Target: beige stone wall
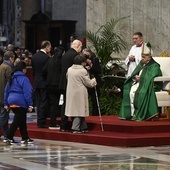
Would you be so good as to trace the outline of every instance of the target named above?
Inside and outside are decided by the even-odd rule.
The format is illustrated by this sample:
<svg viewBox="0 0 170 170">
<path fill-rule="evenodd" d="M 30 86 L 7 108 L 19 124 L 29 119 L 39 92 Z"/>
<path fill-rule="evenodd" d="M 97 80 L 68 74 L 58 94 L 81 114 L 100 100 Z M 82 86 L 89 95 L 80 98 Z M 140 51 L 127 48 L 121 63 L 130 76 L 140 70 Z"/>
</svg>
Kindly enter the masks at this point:
<svg viewBox="0 0 170 170">
<path fill-rule="evenodd" d="M 130 48 L 133 43 L 132 40 L 132 36 L 134 32 L 140 31 L 143 33 L 145 42 L 149 41 L 153 47 L 154 55 L 158 54 L 165 50 L 170 52 L 170 1 L 168 0 L 87 0 L 87 29 L 92 31 L 96 31 L 100 26 L 100 25 L 104 24 L 112 18 L 118 18 L 126 16 L 129 17 L 125 20 L 126 28 L 124 31 L 126 35 L 125 38 L 128 44 L 127 51 L 126 49 L 120 56 L 126 56 Z"/>
</svg>

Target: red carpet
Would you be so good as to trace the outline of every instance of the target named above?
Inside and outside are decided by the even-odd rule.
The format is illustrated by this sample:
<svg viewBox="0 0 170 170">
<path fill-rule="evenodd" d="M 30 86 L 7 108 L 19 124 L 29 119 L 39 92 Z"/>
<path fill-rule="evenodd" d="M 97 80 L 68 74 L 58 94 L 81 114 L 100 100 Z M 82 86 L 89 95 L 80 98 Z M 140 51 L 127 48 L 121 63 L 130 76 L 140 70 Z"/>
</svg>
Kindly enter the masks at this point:
<svg viewBox="0 0 170 170">
<path fill-rule="evenodd" d="M 170 145 L 170 120 L 165 121 L 161 120 L 153 121 L 147 121 L 137 122 L 131 121 L 119 120 L 117 116 L 102 116 L 102 120 L 104 129 L 104 131 L 101 131 L 101 127 L 100 120 L 98 116 L 93 116 L 86 118 L 88 124 L 89 132 L 81 134 L 73 134 L 70 132 L 61 132 L 58 130 L 52 130 L 40 128 L 37 128 L 36 123 L 28 123 L 28 127 L 29 135 L 32 138 L 52 140 L 61 141 L 78 142 L 82 143 L 93 144 L 113 146 L 120 146 L 129 147 L 136 146 L 134 147 L 141 146 L 147 146 L 166 145 Z M 19 131 L 17 131 L 16 135 L 19 136 Z"/>
</svg>

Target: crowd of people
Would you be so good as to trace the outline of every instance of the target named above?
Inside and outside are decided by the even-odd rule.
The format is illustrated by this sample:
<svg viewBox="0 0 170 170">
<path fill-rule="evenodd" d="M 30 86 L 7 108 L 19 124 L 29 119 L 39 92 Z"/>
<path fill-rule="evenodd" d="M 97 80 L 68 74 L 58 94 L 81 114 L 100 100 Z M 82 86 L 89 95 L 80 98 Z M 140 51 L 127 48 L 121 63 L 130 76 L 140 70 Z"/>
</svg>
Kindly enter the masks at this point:
<svg viewBox="0 0 170 170">
<path fill-rule="evenodd" d="M 34 106 L 36 107 L 37 119 L 37 127 L 40 128 L 59 129 L 63 132 L 82 133 L 88 132 L 88 128 L 85 120 L 85 116 L 89 116 L 89 99 L 91 99 L 92 105 L 92 110 L 91 115 L 95 116 L 99 114 L 98 105 L 96 95 L 100 98 L 101 76 L 101 67 L 99 59 L 88 49 L 84 47 L 81 41 L 72 36 L 66 50 L 61 46 L 52 49 L 51 43 L 47 40 L 42 41 L 40 49 L 33 54 L 26 49 L 24 50 L 15 47 L 11 44 L 1 50 L 0 55 L 0 104 L 6 109 L 8 114 L 12 110 L 14 114 L 14 119 L 9 129 L 8 126 L 8 121 L 1 127 L 4 135 L 4 142 L 11 144 L 15 142 L 14 137 L 15 132 L 19 127 L 21 135 L 21 143 L 26 144 L 34 142 L 29 136 L 27 131 L 26 118 L 27 112 L 32 112 Z M 154 84 L 153 80 L 154 77 L 162 75 L 159 64 L 155 62 L 152 56 L 152 49 L 150 44 L 143 41 L 143 36 L 141 32 L 137 32 L 133 34 L 133 40 L 134 44 L 125 60 L 128 69 L 125 82 L 122 89 L 118 92 L 122 91 L 123 97 L 119 117 L 120 119 L 141 121 L 142 120 L 147 120 L 158 114 L 158 107 L 155 95 L 155 91 L 161 89 L 161 84 Z M 27 66 L 32 66 L 32 71 L 34 79 L 33 86 L 29 79 L 26 75 L 26 70 Z M 63 99 L 63 103 L 61 109 L 59 103 L 62 95 Z M 60 116 L 61 118 L 60 124 L 57 124 L 57 117 Z M 69 117 L 71 118 L 72 122 L 71 128 L 69 125 Z M 47 124 L 47 117 L 50 117 L 50 124 Z M 53 54 L 50 53 L 53 49 Z"/>
<path fill-rule="evenodd" d="M 14 66 L 17 62 L 21 61 L 23 61 L 28 65 L 26 66 L 31 66 L 32 64 L 31 65 L 32 56 L 32 52 L 31 52 L 27 49 L 20 48 L 18 47 L 14 47 L 14 45 L 12 44 L 8 44 L 10 45 L 5 46 L 1 49 L 0 50 L 0 64 L 2 64 L 3 60 L 3 56 L 6 51 L 12 51 L 14 54 L 14 61 L 15 59 Z"/>
<path fill-rule="evenodd" d="M 36 51 L 36 53 L 32 55 L 27 49 L 23 50 L 16 48 L 11 44 L 1 50 L 0 80 L 0 89 L 1 87 L 0 100 L 1 104 L 8 112 L 12 111 L 14 115 L 13 121 L 9 129 L 8 122 L 5 123 L 3 127 L 1 127 L 4 137 L 4 142 L 11 144 L 15 143 L 14 136 L 15 131 L 19 128 L 21 135 L 21 143 L 25 144 L 34 142 L 29 136 L 27 131 L 26 118 L 27 112 L 32 112 L 34 106 L 36 107 L 35 111 L 37 112 L 37 127 L 40 128 L 59 129 L 64 132 L 69 130 L 73 133 L 83 133 L 87 132 L 88 128 L 85 121 L 85 117 L 89 116 L 88 93 L 90 94 L 90 88 L 94 88 L 98 84 L 101 71 L 99 60 L 92 56 L 91 50 L 84 49 L 82 53 L 83 44 L 79 39 L 74 39 L 71 43 L 71 45 L 67 51 L 62 46 L 56 47 L 53 50 L 50 42 L 46 40 L 41 43 L 40 49 Z M 27 66 L 32 66 L 32 72 L 34 79 L 33 85 L 26 74 L 26 70 Z M 70 102 L 76 103 L 77 95 L 79 95 L 79 99 L 82 103 L 80 107 L 76 108 Z M 95 116 L 98 112 L 95 101 L 92 100 L 92 108 Z M 62 95 L 63 97 L 63 103 L 60 109 L 59 103 Z M 69 126 L 68 119 L 70 116 L 72 120 L 72 127 Z M 60 124 L 57 124 L 57 117 L 60 116 L 61 120 Z M 47 118 L 50 117 L 50 124 L 47 124 Z M 70 67 L 74 71 L 68 71 Z M 80 87 L 80 92 L 76 92 Z M 74 90 L 70 91 L 71 86 Z M 52 50 L 54 54 L 50 54 Z M 77 75 L 73 73 L 77 71 Z M 99 84 L 97 88 L 99 92 Z M 71 96 L 73 99 L 69 100 Z M 74 88 L 73 86 L 79 86 Z M 72 81 L 75 79 L 76 82 Z"/>
</svg>

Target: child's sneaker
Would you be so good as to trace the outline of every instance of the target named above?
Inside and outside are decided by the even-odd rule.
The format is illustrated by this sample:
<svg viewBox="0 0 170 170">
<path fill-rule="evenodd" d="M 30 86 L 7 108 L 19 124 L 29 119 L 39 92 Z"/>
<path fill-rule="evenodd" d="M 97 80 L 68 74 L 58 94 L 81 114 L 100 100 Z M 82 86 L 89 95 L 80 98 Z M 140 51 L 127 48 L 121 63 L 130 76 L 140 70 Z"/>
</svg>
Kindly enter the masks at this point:
<svg viewBox="0 0 170 170">
<path fill-rule="evenodd" d="M 25 140 L 21 140 L 21 144 L 31 144 L 35 141 L 33 140 L 29 138 L 30 139 Z"/>
<path fill-rule="evenodd" d="M 29 138 L 28 140 L 27 138 L 27 143 L 30 144 L 31 144 L 35 141 L 34 140 Z"/>
<path fill-rule="evenodd" d="M 6 143 L 8 139 L 6 138 L 8 137 L 4 137 L 3 142 Z"/>
<path fill-rule="evenodd" d="M 13 144 L 17 143 L 14 139 L 10 140 L 11 139 L 6 138 L 6 142 L 4 142 L 10 145 L 14 145 Z"/>
</svg>

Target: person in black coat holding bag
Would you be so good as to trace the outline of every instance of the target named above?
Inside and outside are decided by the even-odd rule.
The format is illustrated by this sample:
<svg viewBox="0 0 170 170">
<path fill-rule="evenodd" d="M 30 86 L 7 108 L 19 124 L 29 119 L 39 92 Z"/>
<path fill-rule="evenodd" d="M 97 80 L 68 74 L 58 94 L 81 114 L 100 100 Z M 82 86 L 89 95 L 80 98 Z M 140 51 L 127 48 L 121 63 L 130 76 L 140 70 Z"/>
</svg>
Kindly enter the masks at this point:
<svg viewBox="0 0 170 170">
<path fill-rule="evenodd" d="M 74 59 L 77 55 L 77 54 L 81 52 L 82 48 L 82 42 L 78 40 L 74 40 L 72 44 L 71 50 L 70 48 L 67 52 L 66 52 L 62 58 L 62 71 L 61 75 L 60 84 L 59 86 L 62 94 L 63 94 L 63 102 L 64 102 L 62 106 L 61 113 L 61 118 L 60 131 L 68 131 L 69 127 L 68 126 L 68 118 L 69 117 L 65 116 L 66 93 L 67 81 L 66 75 L 68 68 L 72 66 L 74 63 Z"/>
<path fill-rule="evenodd" d="M 48 54 L 50 53 L 51 49 L 51 44 L 50 42 L 45 40 L 41 44 L 41 49 L 37 53 L 33 55 L 32 60 L 32 64 L 34 79 L 35 94 L 36 98 L 37 116 L 37 126 L 41 128 L 45 128 L 49 127 L 46 124 L 46 120 L 48 113 L 47 114 L 48 102 L 47 92 L 46 83 L 46 79 L 43 73 L 43 68 L 47 62 L 49 58 L 50 58 Z"/>
<path fill-rule="evenodd" d="M 47 90 L 49 99 L 50 109 L 50 124 L 49 129 L 59 129 L 59 125 L 57 125 L 56 119 L 59 112 L 60 112 L 60 108 L 59 103 L 61 93 L 59 88 L 59 84 L 61 75 L 61 63 L 62 57 L 65 52 L 65 49 L 61 46 L 54 49 L 54 57 L 50 58 L 47 63 L 44 67 L 43 69 L 46 79 Z"/>
</svg>

